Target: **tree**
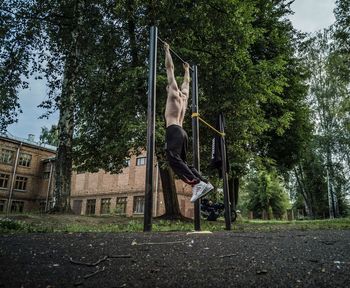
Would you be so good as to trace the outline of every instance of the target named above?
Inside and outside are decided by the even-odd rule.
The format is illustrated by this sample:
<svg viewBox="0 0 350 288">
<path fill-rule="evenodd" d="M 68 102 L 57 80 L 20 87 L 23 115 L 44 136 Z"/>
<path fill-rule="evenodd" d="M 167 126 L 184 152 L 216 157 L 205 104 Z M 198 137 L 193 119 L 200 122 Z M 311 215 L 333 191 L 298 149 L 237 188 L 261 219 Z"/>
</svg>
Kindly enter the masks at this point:
<svg viewBox="0 0 350 288">
<path fill-rule="evenodd" d="M 27 88 L 28 84 L 25 80 L 29 73 L 28 66 L 31 59 L 28 45 L 33 39 L 33 31 L 28 31 L 28 26 L 33 26 L 34 24 L 26 18 L 21 17 L 26 12 L 26 5 L 25 1 L 10 1 L 6 0 L 1 2 L 0 7 L 0 92 L 0 132 L 5 132 L 8 125 L 17 122 L 17 116 L 21 111 L 18 99 L 18 89 L 23 88 Z"/>
<path fill-rule="evenodd" d="M 70 210 L 69 198 L 73 151 L 73 135 L 75 126 L 80 116 L 80 112 L 84 113 L 85 102 L 91 102 L 90 95 L 87 89 L 97 82 L 94 77 L 99 76 L 97 72 L 103 73 L 102 69 L 107 66 L 95 65 L 105 60 L 106 53 L 102 53 L 108 45 L 108 32 L 118 31 L 115 27 L 116 23 L 110 16 L 114 8 L 114 2 L 98 3 L 91 1 L 68 0 L 64 1 L 51 1 L 48 5 L 46 1 L 36 0 L 38 1 L 6 1 L 6 6 L 2 11 L 8 18 L 9 26 L 21 23 L 20 29 L 9 29 L 9 36 L 4 39 L 8 42 L 14 39 L 22 40 L 18 45 L 24 62 L 18 62 L 23 65 L 18 65 L 22 70 L 15 74 L 19 78 L 21 74 L 28 75 L 29 71 L 44 74 L 47 80 L 49 89 L 49 99 L 43 102 L 41 106 L 48 109 L 47 115 L 57 108 L 60 112 L 60 117 L 58 125 L 59 137 L 56 166 L 55 211 L 66 211 Z M 12 66 L 7 65 L 4 75 L 11 73 Z M 16 87 L 10 80 L 6 80 L 9 87 Z M 14 90 L 12 99 L 15 104 L 17 94 Z M 8 113 L 13 113 L 10 106 L 6 108 Z M 113 69 L 115 62 L 106 68 Z M 112 58 L 118 56 L 115 52 Z M 113 37 L 117 33 L 111 33 Z M 112 49 L 106 49 L 109 53 Z"/>
<path fill-rule="evenodd" d="M 302 125 L 303 119 L 297 109 L 304 90 L 298 85 L 302 77 L 298 74 L 299 62 L 293 56 L 293 32 L 291 23 L 283 17 L 290 12 L 288 2 L 283 0 L 269 0 L 231 1 L 227 0 L 201 1 L 183 1 L 179 3 L 171 0 L 145 2 L 137 0 L 110 1 L 104 2 L 70 0 L 47 2 L 39 0 L 28 3 L 26 14 L 16 16 L 28 19 L 35 19 L 35 35 L 32 47 L 40 48 L 41 53 L 34 53 L 39 61 L 34 61 L 34 71 L 44 72 L 50 87 L 49 100 L 43 103 L 44 108 L 60 110 L 59 132 L 60 138 L 58 150 L 56 198 L 57 210 L 68 210 L 72 156 L 79 170 L 94 171 L 100 168 L 117 173 L 123 166 L 124 158 L 138 153 L 145 147 L 147 58 L 148 52 L 148 27 L 157 24 L 161 37 L 189 62 L 200 64 L 200 112 L 209 122 L 213 122 L 219 111 L 225 113 L 228 144 L 228 151 L 231 156 L 232 177 L 236 179 L 247 172 L 248 163 L 253 159 L 266 158 L 266 147 L 274 146 L 272 137 L 267 137 L 269 133 L 281 136 L 294 124 Z M 179 214 L 173 176 L 165 163 L 164 138 L 165 73 L 161 72 L 158 80 L 156 154 L 159 161 L 168 214 L 173 217 Z M 201 127 L 201 141 L 202 167 L 205 172 L 210 158 L 212 131 Z M 163 55 L 159 53 L 159 69 L 164 72 Z M 190 132 L 190 119 L 189 114 L 184 128 Z M 181 63 L 175 63 L 177 71 L 182 71 Z M 49 63 L 45 67 L 40 63 Z"/>
<path fill-rule="evenodd" d="M 290 57 L 292 49 L 291 24 L 281 18 L 289 11 L 287 5 L 282 5 L 285 1 L 265 1 L 263 6 L 260 1 L 241 2 L 237 1 L 217 1 L 192 3 L 187 1 L 174 5 L 173 1 L 166 1 L 145 3 L 140 1 L 120 1 L 110 17 L 119 27 L 117 38 L 113 38 L 111 48 L 100 52 L 101 57 L 91 54 L 89 67 L 98 77 L 84 82 L 92 85 L 87 89 L 88 96 L 80 100 L 79 116 L 76 123 L 75 156 L 80 169 L 90 171 L 100 168 L 117 173 L 122 167 L 121 156 L 139 152 L 145 147 L 146 107 L 146 73 L 148 50 L 148 26 L 156 24 L 159 28 L 159 35 L 171 45 L 179 54 L 192 63 L 200 63 L 200 105 L 201 113 L 208 121 L 215 119 L 218 111 L 224 112 L 227 120 L 227 129 L 228 149 L 232 159 L 233 174 L 236 177 L 245 173 L 248 161 L 261 150 L 256 144 L 264 132 L 278 130 L 280 136 L 292 120 L 289 109 L 282 98 L 288 98 L 292 93 L 286 95 L 290 72 L 286 69 L 287 64 L 297 72 L 299 64 Z M 156 153 L 161 176 L 168 216 L 175 218 L 179 213 L 173 175 L 166 164 L 163 150 L 165 126 L 163 115 L 165 102 L 165 73 L 160 72 L 157 81 L 157 116 Z M 210 156 L 212 131 L 201 128 L 201 140 L 202 166 L 205 172 Z M 264 103 L 274 104 L 276 108 L 282 105 L 286 106 L 277 115 L 266 117 Z M 302 89 L 295 89 L 296 98 L 287 101 L 298 106 Z M 158 54 L 159 71 L 164 71 L 162 53 Z M 190 116 L 186 121 L 186 130 L 190 131 Z M 179 61 L 175 66 L 176 71 L 183 71 Z M 94 99 L 93 95 L 98 95 L 98 101 Z M 294 84 L 300 81 L 295 77 Z M 168 13 L 171 6 L 172 14 Z"/>
<path fill-rule="evenodd" d="M 295 182 L 293 184 L 294 190 L 293 197 L 295 201 L 300 194 L 302 201 L 296 201 L 297 206 L 301 202 L 301 206 L 295 208 L 304 208 L 308 217 L 313 218 L 318 218 L 324 215 L 328 215 L 328 203 L 327 190 L 326 175 L 324 167 L 324 162 L 317 151 L 319 147 L 318 148 L 317 138 L 313 138 L 308 147 L 303 152 L 303 156 L 299 163 L 293 168 L 293 175 L 290 180 Z"/>
<path fill-rule="evenodd" d="M 57 125 L 52 125 L 50 129 L 46 128 L 48 127 L 43 127 L 41 128 L 40 143 L 55 146 L 57 147 L 58 145 L 58 137 L 59 137 L 58 133 L 58 129 Z"/>
<path fill-rule="evenodd" d="M 311 110 L 311 117 L 315 130 L 314 132 L 317 145 L 317 150 L 324 164 L 325 170 L 329 178 L 329 187 L 330 207 L 330 215 L 339 216 L 339 204 L 345 201 L 346 186 L 338 184 L 344 181 L 337 182 L 338 177 L 335 175 L 347 175 L 345 171 L 349 171 L 349 161 L 348 157 L 350 145 L 349 144 L 348 133 L 343 134 L 347 129 L 348 117 L 347 113 L 344 113 L 348 104 L 348 91 L 347 84 L 340 75 L 339 70 L 341 70 L 344 62 L 343 55 L 337 52 L 335 44 L 332 38 L 334 32 L 330 29 L 326 29 L 310 39 L 306 48 L 307 64 L 311 72 L 310 77 L 309 103 Z M 348 183 L 349 177 L 345 176 L 344 180 Z"/>
<path fill-rule="evenodd" d="M 335 16 L 336 20 L 335 27 L 335 37 L 338 42 L 339 47 L 340 51 L 347 55 L 347 63 L 349 64 L 350 40 L 350 33 L 349 29 L 350 23 L 350 13 L 349 15 L 350 7 L 350 1 L 348 0 L 337 0 L 336 3 L 336 8 L 334 11 Z"/>
<path fill-rule="evenodd" d="M 279 177 L 276 171 L 268 171 L 262 168 L 262 169 L 253 172 L 249 178 L 247 183 L 245 186 L 245 190 L 247 190 L 249 197 L 249 201 L 247 204 L 248 209 L 254 212 L 259 217 L 263 217 L 265 214 L 269 220 L 272 219 L 282 219 L 287 210 L 289 203 L 288 196 L 281 177 Z"/>
</svg>

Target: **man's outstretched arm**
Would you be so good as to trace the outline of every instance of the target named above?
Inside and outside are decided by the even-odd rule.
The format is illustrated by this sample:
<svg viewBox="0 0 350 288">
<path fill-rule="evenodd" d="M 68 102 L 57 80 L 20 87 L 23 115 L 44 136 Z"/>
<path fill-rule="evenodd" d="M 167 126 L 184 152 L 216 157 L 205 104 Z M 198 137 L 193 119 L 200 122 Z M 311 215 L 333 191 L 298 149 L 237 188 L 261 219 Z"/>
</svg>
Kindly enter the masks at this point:
<svg viewBox="0 0 350 288">
<path fill-rule="evenodd" d="M 188 63 L 184 63 L 183 65 L 184 69 L 184 77 L 183 82 L 181 86 L 181 91 L 188 99 L 189 93 L 189 86 L 190 80 L 189 69 L 189 65 Z"/>
<path fill-rule="evenodd" d="M 164 45 L 165 53 L 165 65 L 167 73 L 168 85 L 171 86 L 172 89 L 178 89 L 174 74 L 174 66 L 172 58 L 170 51 L 170 47 L 169 44 L 165 43 Z"/>
</svg>

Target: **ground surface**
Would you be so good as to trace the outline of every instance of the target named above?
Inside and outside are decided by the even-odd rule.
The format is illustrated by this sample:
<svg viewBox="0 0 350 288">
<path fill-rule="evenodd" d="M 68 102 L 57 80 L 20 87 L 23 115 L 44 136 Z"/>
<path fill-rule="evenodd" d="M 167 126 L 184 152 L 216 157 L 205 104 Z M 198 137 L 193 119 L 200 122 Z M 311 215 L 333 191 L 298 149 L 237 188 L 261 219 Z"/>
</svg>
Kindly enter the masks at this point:
<svg viewBox="0 0 350 288">
<path fill-rule="evenodd" d="M 185 232 L 141 233 L 48 233 L 6 234 L 0 235 L 0 287 L 179 287 L 350 287 L 350 230 L 316 230 L 310 231 L 292 230 L 275 232 L 215 232 L 211 234 L 189 234 Z M 89 262 L 91 266 L 82 265 Z"/>
</svg>

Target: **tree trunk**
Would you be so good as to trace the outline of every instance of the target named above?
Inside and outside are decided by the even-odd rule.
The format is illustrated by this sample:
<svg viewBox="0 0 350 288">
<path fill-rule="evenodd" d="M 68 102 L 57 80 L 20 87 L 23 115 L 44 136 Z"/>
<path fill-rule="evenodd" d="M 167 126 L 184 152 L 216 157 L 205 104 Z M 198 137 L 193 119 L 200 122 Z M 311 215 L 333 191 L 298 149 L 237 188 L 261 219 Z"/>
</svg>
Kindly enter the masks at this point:
<svg viewBox="0 0 350 288">
<path fill-rule="evenodd" d="M 165 215 L 160 216 L 161 218 L 170 219 L 183 219 L 185 218 L 181 213 L 178 200 L 175 182 L 174 174 L 170 167 L 166 165 L 164 161 L 158 160 L 159 166 L 158 164 L 164 198 L 165 210 Z"/>
<path fill-rule="evenodd" d="M 329 188 L 328 186 L 329 196 L 329 204 L 331 209 L 330 210 L 330 215 L 331 215 L 335 218 L 339 217 L 339 208 L 336 194 L 334 190 L 333 180 L 334 178 L 334 169 L 332 161 L 332 154 L 331 150 L 330 145 L 327 145 L 327 168 L 329 172 L 328 175 L 328 182 Z"/>
<path fill-rule="evenodd" d="M 71 188 L 72 164 L 72 158 L 74 122 L 74 113 L 76 97 L 76 89 L 78 70 L 78 61 L 80 54 L 78 47 L 78 28 L 80 23 L 78 1 L 77 2 L 75 8 L 75 18 L 72 22 L 76 22 L 70 36 L 72 40 L 70 48 L 67 52 L 62 87 L 62 91 L 59 106 L 60 113 L 58 125 L 59 137 L 59 142 L 57 152 L 55 167 L 55 177 L 54 206 L 51 212 L 59 212 L 64 213 L 71 212 L 70 200 Z"/>
<path fill-rule="evenodd" d="M 238 203 L 239 187 L 239 178 L 237 177 L 231 177 L 229 180 L 229 190 L 231 206 L 231 210 L 236 210 L 236 207 Z"/>
<path fill-rule="evenodd" d="M 70 199 L 71 185 L 72 163 L 72 145 L 74 121 L 74 101 L 73 97 L 74 91 L 72 80 L 68 78 L 70 73 L 66 72 L 64 80 L 60 105 L 60 115 L 58 124 L 59 134 L 59 143 L 57 151 L 56 164 L 55 170 L 56 175 L 55 179 L 54 204 L 54 211 L 59 212 L 70 212 Z M 67 66 L 67 70 L 71 69 Z"/>
<path fill-rule="evenodd" d="M 310 200 L 308 196 L 305 188 L 303 183 L 302 182 L 300 178 L 301 178 L 296 168 L 294 168 L 294 173 L 296 177 L 299 188 L 300 188 L 301 194 L 303 196 L 305 208 L 307 215 L 311 217 L 312 219 L 314 216 L 312 207 L 312 203 L 310 203 Z M 299 169 L 301 169 L 300 164 L 299 165 Z"/>
</svg>

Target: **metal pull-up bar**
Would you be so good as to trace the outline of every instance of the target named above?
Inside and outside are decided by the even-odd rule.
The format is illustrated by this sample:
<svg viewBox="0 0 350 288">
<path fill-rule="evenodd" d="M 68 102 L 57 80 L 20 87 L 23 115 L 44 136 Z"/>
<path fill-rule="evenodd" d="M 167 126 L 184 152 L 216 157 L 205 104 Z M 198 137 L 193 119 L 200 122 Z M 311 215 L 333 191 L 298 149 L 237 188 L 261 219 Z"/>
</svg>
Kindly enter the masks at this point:
<svg viewBox="0 0 350 288">
<path fill-rule="evenodd" d="M 199 125 L 198 118 L 192 117 L 192 126 L 193 148 L 193 165 L 196 170 L 200 173 L 200 167 L 199 144 Z M 193 64 L 192 77 L 192 113 L 198 113 L 198 75 L 197 66 Z M 194 227 L 195 231 L 201 231 L 200 214 L 200 198 L 194 204 Z"/>
<path fill-rule="evenodd" d="M 158 37 L 158 31 L 157 27 L 153 26 L 150 29 L 150 41 L 148 87 L 147 129 L 147 159 L 146 168 L 145 191 L 144 220 L 144 232 L 148 232 L 152 230 L 153 193 L 153 186 L 154 164 L 155 128 L 156 94 L 156 76 L 157 54 L 157 38 L 163 43 L 166 42 Z M 199 141 L 199 120 L 204 121 L 199 117 L 198 110 L 198 79 L 197 66 L 193 65 L 191 69 L 192 73 L 192 125 L 193 147 L 193 166 L 200 172 Z M 224 175 L 224 191 L 226 227 L 227 230 L 231 229 L 231 221 L 229 205 L 229 201 L 227 177 L 226 153 L 226 149 L 224 139 L 224 128 L 221 117 L 219 131 L 214 128 L 221 135 L 222 166 Z M 194 203 L 194 227 L 196 231 L 200 231 L 200 199 Z M 175 56 L 184 63 L 187 63 L 174 51 L 170 49 Z M 213 128 L 212 126 L 206 123 L 209 127 Z"/>
<path fill-rule="evenodd" d="M 153 192 L 154 158 L 155 134 L 155 125 L 156 91 L 156 78 L 157 44 L 157 38 L 158 30 L 156 26 L 152 26 L 150 30 L 150 42 L 149 65 L 148 90 L 148 97 L 147 120 L 147 157 L 146 170 L 145 191 L 144 226 L 144 232 L 152 231 L 152 222 L 153 200 Z"/>
</svg>

